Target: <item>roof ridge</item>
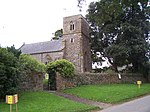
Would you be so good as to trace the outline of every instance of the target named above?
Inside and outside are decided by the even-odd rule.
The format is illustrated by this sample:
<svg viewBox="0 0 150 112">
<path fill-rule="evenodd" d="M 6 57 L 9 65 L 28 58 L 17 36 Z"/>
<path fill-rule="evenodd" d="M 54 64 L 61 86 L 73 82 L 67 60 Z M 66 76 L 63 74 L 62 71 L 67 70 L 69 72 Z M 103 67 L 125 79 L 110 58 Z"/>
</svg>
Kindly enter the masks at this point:
<svg viewBox="0 0 150 112">
<path fill-rule="evenodd" d="M 29 43 L 26 44 L 25 42 L 25 45 L 33 44 L 37 44 L 42 43 L 49 42 L 51 41 L 44 41 L 42 42 L 41 42 Z"/>
</svg>

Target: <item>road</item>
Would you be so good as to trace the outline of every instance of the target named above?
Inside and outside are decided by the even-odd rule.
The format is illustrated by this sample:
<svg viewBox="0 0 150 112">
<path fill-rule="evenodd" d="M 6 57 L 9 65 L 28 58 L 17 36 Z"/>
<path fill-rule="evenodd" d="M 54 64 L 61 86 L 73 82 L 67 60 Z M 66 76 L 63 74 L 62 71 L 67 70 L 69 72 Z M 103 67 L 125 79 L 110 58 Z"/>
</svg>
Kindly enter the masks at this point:
<svg viewBox="0 0 150 112">
<path fill-rule="evenodd" d="M 137 99 L 123 104 L 113 106 L 108 108 L 98 112 L 150 112 L 150 95 L 149 95 L 147 96 L 146 96 L 142 98 Z"/>
</svg>

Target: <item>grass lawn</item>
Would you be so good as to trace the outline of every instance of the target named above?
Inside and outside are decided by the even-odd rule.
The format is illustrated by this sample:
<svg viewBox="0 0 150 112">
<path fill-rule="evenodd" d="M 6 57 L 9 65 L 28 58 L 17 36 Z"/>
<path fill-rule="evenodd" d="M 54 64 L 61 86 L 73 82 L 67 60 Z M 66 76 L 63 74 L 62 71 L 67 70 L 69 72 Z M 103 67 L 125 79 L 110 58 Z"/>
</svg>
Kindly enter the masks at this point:
<svg viewBox="0 0 150 112">
<path fill-rule="evenodd" d="M 18 104 L 18 108 L 19 112 L 89 112 L 89 110 L 97 109 L 97 107 L 95 107 L 79 103 L 74 102 L 61 97 L 56 96 L 56 95 L 45 92 L 24 92 L 26 93 L 22 93 L 20 96 Z M 4 103 L 0 103 L 0 112 L 9 112 L 9 105 L 8 105 Z M 13 105 L 13 112 L 15 112 L 15 105 Z"/>
<path fill-rule="evenodd" d="M 130 99 L 143 95 L 150 93 L 150 84 L 142 84 L 140 90 L 136 84 L 110 84 L 108 85 L 88 85 L 80 86 L 75 88 L 69 89 L 64 90 L 63 92 L 75 95 L 79 97 L 80 97 L 96 101 L 106 102 L 109 103 L 117 103 L 129 100 Z"/>
</svg>

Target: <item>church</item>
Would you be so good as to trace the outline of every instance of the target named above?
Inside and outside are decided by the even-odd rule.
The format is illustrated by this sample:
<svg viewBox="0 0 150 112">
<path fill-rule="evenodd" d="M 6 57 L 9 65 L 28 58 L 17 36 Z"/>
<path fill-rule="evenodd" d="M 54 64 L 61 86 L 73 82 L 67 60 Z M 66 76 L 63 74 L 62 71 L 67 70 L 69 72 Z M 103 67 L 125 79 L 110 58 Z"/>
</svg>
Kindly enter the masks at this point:
<svg viewBox="0 0 150 112">
<path fill-rule="evenodd" d="M 92 68 L 91 53 L 90 43 L 89 30 L 89 25 L 88 23 L 82 15 L 73 15 L 75 16 L 64 17 L 63 20 L 63 35 L 60 39 L 56 40 L 52 40 L 44 42 L 35 43 L 29 44 L 25 44 L 20 48 L 23 54 L 29 54 L 35 58 L 39 61 L 46 64 L 49 62 L 54 61 L 60 59 L 65 59 L 71 62 L 75 65 L 75 70 L 78 72 L 90 72 Z"/>
</svg>

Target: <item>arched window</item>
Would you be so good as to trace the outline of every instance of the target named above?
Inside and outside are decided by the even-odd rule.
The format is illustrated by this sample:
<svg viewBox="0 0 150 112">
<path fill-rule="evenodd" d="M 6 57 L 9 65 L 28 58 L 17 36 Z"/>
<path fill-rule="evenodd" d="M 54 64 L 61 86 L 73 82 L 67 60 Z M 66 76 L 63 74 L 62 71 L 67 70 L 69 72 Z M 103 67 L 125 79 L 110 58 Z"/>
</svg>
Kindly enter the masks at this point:
<svg viewBox="0 0 150 112">
<path fill-rule="evenodd" d="M 50 55 L 48 54 L 47 54 L 44 59 L 44 61 L 46 65 L 50 62 L 52 61 L 52 59 Z"/>
<path fill-rule="evenodd" d="M 45 56 L 46 60 L 51 61 L 52 59 L 50 55 L 48 54 Z"/>
<path fill-rule="evenodd" d="M 75 29 L 75 26 L 73 22 L 71 20 L 70 25 L 70 29 L 71 31 Z"/>
</svg>

